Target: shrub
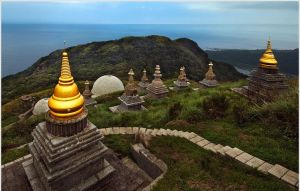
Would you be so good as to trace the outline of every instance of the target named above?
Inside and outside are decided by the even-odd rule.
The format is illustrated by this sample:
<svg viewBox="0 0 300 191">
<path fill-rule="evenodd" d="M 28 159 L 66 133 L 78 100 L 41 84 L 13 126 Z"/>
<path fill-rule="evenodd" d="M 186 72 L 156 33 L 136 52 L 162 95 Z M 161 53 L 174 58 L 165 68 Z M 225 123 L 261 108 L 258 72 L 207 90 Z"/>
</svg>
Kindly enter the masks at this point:
<svg viewBox="0 0 300 191">
<path fill-rule="evenodd" d="M 218 93 L 211 95 L 205 99 L 204 100 L 202 103 L 203 110 L 205 115 L 209 118 L 212 119 L 221 118 L 225 116 L 225 113 L 228 108 L 229 104 L 229 102 L 227 98 L 224 94 Z"/>
<path fill-rule="evenodd" d="M 240 126 L 244 126 L 246 122 L 252 121 L 253 119 L 257 119 L 257 116 L 249 103 L 241 102 L 237 102 L 239 103 L 234 104 L 232 110 L 232 114 L 235 122 Z"/>
<path fill-rule="evenodd" d="M 190 125 L 187 121 L 183 120 L 172 120 L 174 121 L 169 121 L 166 125 L 166 127 L 186 127 Z"/>
<path fill-rule="evenodd" d="M 181 112 L 183 107 L 180 103 L 181 102 L 178 102 L 174 104 L 169 107 L 168 114 L 168 119 L 169 121 L 174 120 L 179 116 Z"/>
<path fill-rule="evenodd" d="M 189 106 L 191 107 L 185 107 L 183 110 L 180 118 L 188 122 L 189 123 L 193 124 L 194 123 L 200 122 L 203 118 L 203 111 L 201 109 L 201 105 L 200 107 L 197 103 L 195 106 L 196 107 Z"/>
<path fill-rule="evenodd" d="M 95 98 L 95 101 L 97 101 L 97 103 L 101 103 L 106 102 L 117 100 L 117 96 L 118 98 L 121 94 L 122 96 L 123 91 L 119 91 L 119 92 L 112 93 L 110 94 L 106 94 Z"/>
</svg>

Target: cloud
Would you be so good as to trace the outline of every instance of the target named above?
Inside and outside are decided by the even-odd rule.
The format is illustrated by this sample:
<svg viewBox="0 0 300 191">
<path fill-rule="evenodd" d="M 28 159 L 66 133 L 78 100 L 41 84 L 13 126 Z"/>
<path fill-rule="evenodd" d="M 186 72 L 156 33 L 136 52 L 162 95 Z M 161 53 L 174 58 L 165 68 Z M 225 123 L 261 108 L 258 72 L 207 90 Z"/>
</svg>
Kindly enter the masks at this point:
<svg viewBox="0 0 300 191">
<path fill-rule="evenodd" d="M 235 11 L 243 11 L 247 10 L 247 11 L 251 10 L 256 11 L 260 10 L 265 11 L 281 11 L 285 10 L 290 11 L 298 11 L 298 3 L 297 1 L 277 2 L 275 1 L 271 2 L 265 1 L 261 2 L 257 1 L 251 2 L 235 2 L 233 1 L 229 2 L 223 1 L 225 2 L 195 2 L 183 4 L 186 8 L 190 10 L 201 11 L 209 11 L 213 12 L 230 11 L 234 10 Z"/>
</svg>

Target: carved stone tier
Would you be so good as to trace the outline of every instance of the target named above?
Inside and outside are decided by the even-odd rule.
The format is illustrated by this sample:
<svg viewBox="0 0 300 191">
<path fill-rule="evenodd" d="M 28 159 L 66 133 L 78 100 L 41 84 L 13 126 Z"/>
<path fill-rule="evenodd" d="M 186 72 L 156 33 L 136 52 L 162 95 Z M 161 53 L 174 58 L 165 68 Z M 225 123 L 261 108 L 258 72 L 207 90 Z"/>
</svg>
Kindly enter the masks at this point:
<svg viewBox="0 0 300 191">
<path fill-rule="evenodd" d="M 208 87 L 214 87 L 218 85 L 218 81 L 214 80 L 210 80 L 204 79 L 203 80 L 199 82 L 201 86 Z"/>
<path fill-rule="evenodd" d="M 143 108 L 142 104 L 144 103 L 144 99 L 143 101 L 138 95 L 136 96 L 127 96 L 124 94 L 121 96 L 117 98 L 121 101 L 121 103 L 118 107 L 118 110 L 121 111 L 126 111 L 131 110 L 133 111 L 142 110 Z"/>
<path fill-rule="evenodd" d="M 54 118 L 53 119 L 50 115 L 50 112 L 47 112 L 45 116 L 46 122 L 47 131 L 54 135 L 59 136 L 63 136 L 63 137 L 67 136 L 71 136 L 77 133 L 82 131 L 87 125 L 87 119 L 88 111 L 85 107 L 84 110 L 77 118 L 66 120 L 62 120 Z"/>
<path fill-rule="evenodd" d="M 138 87 L 144 89 L 145 89 L 149 86 L 149 82 L 142 82 L 142 81 L 138 83 Z"/>
<path fill-rule="evenodd" d="M 178 80 L 173 82 L 175 87 L 175 88 L 180 89 L 184 89 L 188 87 L 189 85 L 190 84 L 186 81 L 182 81 Z"/>
<path fill-rule="evenodd" d="M 243 87 L 245 92 L 247 96 L 251 97 L 257 97 L 256 100 L 260 100 L 257 98 L 259 98 L 266 101 L 270 101 L 274 98 L 280 93 L 288 88 L 288 86 L 285 81 L 286 79 L 285 75 L 280 73 L 279 72 L 278 70 L 261 68 L 261 67 L 256 68 L 258 69 L 253 70 L 247 79 L 249 83 L 248 82 L 248 86 Z"/>
<path fill-rule="evenodd" d="M 29 180 L 31 180 L 30 175 L 33 171 L 38 175 L 36 181 L 30 181 L 32 188 L 37 188 L 32 184 L 38 183 L 40 186 L 39 190 L 54 191 L 92 190 L 96 190 L 108 182 L 114 171 L 114 168 L 104 159 L 103 155 L 107 151 L 107 147 L 100 140 L 104 137 L 92 123 L 88 122 L 86 128 L 81 132 L 69 137 L 60 137 L 54 136 L 47 131 L 45 122 L 42 122 L 34 129 L 32 134 L 34 138 L 33 142 L 29 144 L 30 151 L 33 157 L 33 164 L 24 168 Z"/>
<path fill-rule="evenodd" d="M 149 96 L 153 98 L 162 98 L 167 96 L 168 92 L 169 92 L 167 88 L 164 84 L 159 84 L 161 85 L 157 86 L 156 85 L 152 83 L 147 87 L 148 95 Z"/>
</svg>

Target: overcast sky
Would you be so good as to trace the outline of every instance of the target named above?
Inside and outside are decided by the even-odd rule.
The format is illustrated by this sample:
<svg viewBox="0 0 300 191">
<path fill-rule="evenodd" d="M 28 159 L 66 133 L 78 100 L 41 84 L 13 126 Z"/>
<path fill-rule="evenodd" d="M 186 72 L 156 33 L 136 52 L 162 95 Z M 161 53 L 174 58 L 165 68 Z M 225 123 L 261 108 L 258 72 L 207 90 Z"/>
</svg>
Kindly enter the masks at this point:
<svg viewBox="0 0 300 191">
<path fill-rule="evenodd" d="M 7 0 L 2 3 L 2 21 L 5 23 L 46 23 L 83 24 L 298 24 L 298 2 L 215 2 L 191 2 L 187 3 L 181 2 L 174 3 L 166 2 L 119 2 L 67 1 L 27 2 L 12 2 Z"/>
</svg>

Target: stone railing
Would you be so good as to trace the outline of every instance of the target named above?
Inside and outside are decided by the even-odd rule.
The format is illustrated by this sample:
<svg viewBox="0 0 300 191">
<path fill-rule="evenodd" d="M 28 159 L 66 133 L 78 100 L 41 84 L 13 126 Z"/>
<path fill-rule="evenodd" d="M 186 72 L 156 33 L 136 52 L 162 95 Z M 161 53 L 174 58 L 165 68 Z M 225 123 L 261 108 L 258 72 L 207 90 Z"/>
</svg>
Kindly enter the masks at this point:
<svg viewBox="0 0 300 191">
<path fill-rule="evenodd" d="M 149 191 L 156 185 L 159 180 L 163 178 L 168 169 L 166 164 L 160 159 L 159 159 L 154 155 L 140 143 L 138 144 L 132 145 L 131 153 L 138 166 L 150 176 L 153 180 L 149 185 L 142 189 L 142 191 Z"/>
<path fill-rule="evenodd" d="M 273 165 L 258 158 L 235 147 L 233 148 L 229 146 L 224 146 L 220 144 L 215 144 L 192 132 L 185 132 L 176 130 L 164 129 L 149 129 L 137 127 L 114 127 L 110 128 L 103 128 L 99 130 L 103 135 L 124 134 L 133 134 L 140 133 L 147 134 L 153 136 L 172 136 L 184 138 L 202 148 L 224 156 L 228 156 L 250 167 L 254 168 L 263 173 L 272 175 L 276 177 L 293 186 L 298 187 L 298 183 L 299 177 L 297 173 L 282 166 L 278 164 Z"/>
</svg>

